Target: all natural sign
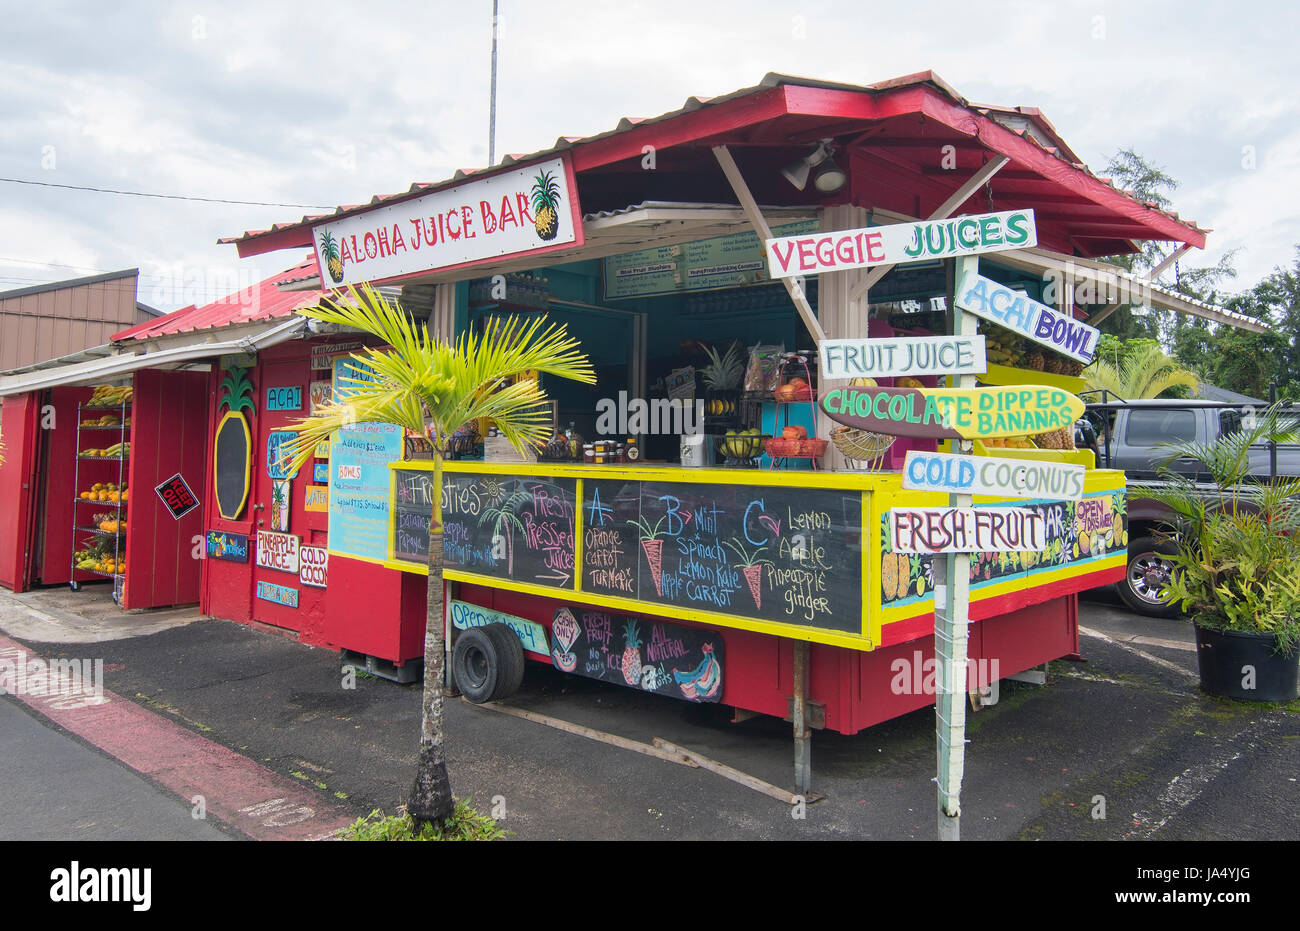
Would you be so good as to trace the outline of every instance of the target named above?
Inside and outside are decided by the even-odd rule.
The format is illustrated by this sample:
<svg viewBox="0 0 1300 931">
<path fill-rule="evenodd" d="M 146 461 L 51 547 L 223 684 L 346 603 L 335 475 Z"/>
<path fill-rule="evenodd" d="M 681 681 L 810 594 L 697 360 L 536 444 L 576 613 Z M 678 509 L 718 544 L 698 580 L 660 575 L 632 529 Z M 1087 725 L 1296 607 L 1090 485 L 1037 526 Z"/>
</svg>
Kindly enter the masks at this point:
<svg viewBox="0 0 1300 931">
<path fill-rule="evenodd" d="M 1071 427 L 1084 411 L 1084 402 L 1064 390 L 1043 386 L 1028 385 L 969 389 L 931 389 L 860 387 L 853 386 L 833 389 L 824 393 L 820 406 L 832 420 L 849 426 L 894 436 L 939 438 L 1009 437 L 1043 433 Z"/>
<path fill-rule="evenodd" d="M 1027 508 L 964 508 L 938 507 L 934 508 L 892 508 L 889 513 L 889 529 L 892 552 L 911 554 L 997 552 L 1041 552 L 1046 546 L 1046 520 L 1040 511 Z"/>
<path fill-rule="evenodd" d="M 832 232 L 803 234 L 765 240 L 765 252 L 771 278 L 782 278 L 887 264 L 897 264 L 1026 248 L 1037 244 L 1033 210 L 1019 210 Z"/>
<path fill-rule="evenodd" d="M 1061 463 L 972 456 L 908 450 L 902 476 L 902 487 L 910 490 L 1037 499 L 1075 500 L 1083 497 L 1085 473 L 1084 466 Z"/>
<path fill-rule="evenodd" d="M 824 339 L 820 345 L 821 376 L 828 378 L 885 377 L 922 375 L 979 374 L 987 371 L 984 336 L 940 336 L 884 339 Z"/>
<path fill-rule="evenodd" d="M 961 279 L 955 293 L 954 306 L 1021 334 L 1029 339 L 1086 364 L 1091 362 L 1097 347 L 1100 331 L 1052 308 L 969 270 Z"/>
</svg>

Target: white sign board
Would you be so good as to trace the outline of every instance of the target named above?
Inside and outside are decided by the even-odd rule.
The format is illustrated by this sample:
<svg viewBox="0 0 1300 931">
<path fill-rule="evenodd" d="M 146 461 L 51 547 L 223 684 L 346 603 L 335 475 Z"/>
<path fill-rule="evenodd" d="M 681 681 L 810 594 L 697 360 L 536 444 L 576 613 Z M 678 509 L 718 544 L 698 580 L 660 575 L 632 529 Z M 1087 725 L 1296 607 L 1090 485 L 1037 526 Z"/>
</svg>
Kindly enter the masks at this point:
<svg viewBox="0 0 1300 931">
<path fill-rule="evenodd" d="M 256 538 L 257 549 L 255 562 L 258 567 L 296 574 L 299 574 L 299 559 L 300 537 L 296 535 L 258 530 Z"/>
<path fill-rule="evenodd" d="M 1040 551 L 1046 547 L 1045 515 L 1032 509 L 998 507 L 974 508 L 935 507 L 931 508 L 894 508 L 889 511 L 889 530 L 893 552 L 909 554 Z"/>
<path fill-rule="evenodd" d="M 301 583 L 308 586 L 322 588 L 327 588 L 329 553 L 324 547 L 303 546 L 299 547 L 299 578 Z"/>
<path fill-rule="evenodd" d="M 1086 364 L 1091 361 L 1096 350 L 1100 331 L 1012 289 L 972 272 L 967 272 L 958 284 L 955 294 L 954 306 L 1021 334 L 1029 339 Z"/>
<path fill-rule="evenodd" d="M 583 244 L 577 195 L 566 158 L 556 158 L 314 226 L 313 235 L 321 279 L 326 287 L 387 280 L 414 273 L 440 270 L 489 260 Z"/>
<path fill-rule="evenodd" d="M 1083 497 L 1085 470 L 1083 466 L 1061 463 L 950 454 L 909 450 L 906 456 L 902 478 L 902 487 L 910 490 L 1051 500 L 1075 500 Z"/>
<path fill-rule="evenodd" d="M 820 343 L 820 371 L 823 378 L 887 377 L 920 375 L 977 374 L 986 372 L 985 338 L 981 335 L 969 336 L 941 336 L 898 338 L 828 339 Z"/>
<path fill-rule="evenodd" d="M 899 264 L 1033 247 L 1037 242 L 1033 210 L 1018 210 L 831 232 L 809 233 L 765 240 L 765 252 L 771 278 L 782 278 L 885 264 Z"/>
</svg>

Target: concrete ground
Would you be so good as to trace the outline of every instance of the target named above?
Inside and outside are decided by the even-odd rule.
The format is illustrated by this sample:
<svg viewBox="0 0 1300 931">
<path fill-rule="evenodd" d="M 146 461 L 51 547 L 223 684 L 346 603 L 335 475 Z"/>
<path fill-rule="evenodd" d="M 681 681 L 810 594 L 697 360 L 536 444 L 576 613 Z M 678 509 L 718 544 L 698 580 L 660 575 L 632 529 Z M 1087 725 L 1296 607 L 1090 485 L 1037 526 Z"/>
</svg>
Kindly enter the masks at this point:
<svg viewBox="0 0 1300 931">
<path fill-rule="evenodd" d="M 1054 662 L 1045 687 L 1003 681 L 998 705 L 969 716 L 961 833 L 968 839 L 1300 839 L 1300 703 L 1279 707 L 1212 699 L 1197 690 L 1192 631 L 1187 623 L 1139 618 L 1104 593 L 1081 605 L 1083 663 Z M 454 790 L 485 812 L 495 807 L 506 827 L 519 839 L 932 839 L 934 835 L 934 713 L 923 709 L 851 737 L 819 732 L 813 738 L 814 791 L 825 796 L 799 817 L 789 806 L 721 777 L 454 700 L 447 703 L 447 753 Z M 76 615 L 61 589 L 16 596 L 0 590 L 0 627 L 37 654 L 102 657 L 109 690 L 290 780 L 354 814 L 400 805 L 411 781 L 419 726 L 419 689 L 361 675 L 349 689 L 337 654 L 232 622 L 142 614 L 60 626 L 60 614 Z M 790 725 L 764 717 L 732 725 L 728 708 L 680 702 L 576 677 L 530 662 L 524 686 L 507 704 L 648 743 L 658 736 L 784 788 L 793 782 Z M 88 654 L 83 638 L 92 626 L 99 634 Z M 32 612 L 54 619 L 37 630 Z"/>
</svg>

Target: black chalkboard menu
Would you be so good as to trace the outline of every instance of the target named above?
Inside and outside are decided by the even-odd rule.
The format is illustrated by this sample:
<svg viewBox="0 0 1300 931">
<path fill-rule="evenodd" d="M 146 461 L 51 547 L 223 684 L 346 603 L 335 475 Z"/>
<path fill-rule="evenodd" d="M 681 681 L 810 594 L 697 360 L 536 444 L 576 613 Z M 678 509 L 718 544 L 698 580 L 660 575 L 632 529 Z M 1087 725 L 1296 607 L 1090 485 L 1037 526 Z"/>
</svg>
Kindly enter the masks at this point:
<svg viewBox="0 0 1300 931">
<path fill-rule="evenodd" d="M 526 476 L 482 475 L 444 472 L 442 490 L 443 550 L 445 567 L 528 583 L 565 588 L 572 588 L 575 557 L 575 480 Z M 398 532 L 402 532 L 403 518 L 399 499 Z M 397 497 L 401 498 L 401 469 Z"/>
<path fill-rule="evenodd" d="M 250 431 L 241 413 L 227 413 L 218 427 L 214 443 L 214 489 L 218 513 L 225 519 L 237 519 L 243 511 L 249 491 L 250 450 Z"/>
<path fill-rule="evenodd" d="M 429 530 L 435 499 L 433 492 L 433 473 L 428 470 L 394 469 L 395 493 L 390 519 L 393 523 L 393 558 L 426 565 L 428 560 Z"/>
<path fill-rule="evenodd" d="M 588 480 L 584 483 L 582 585 L 585 591 L 813 628 L 861 633 L 861 594 L 862 519 L 860 492 L 759 486 Z"/>
</svg>

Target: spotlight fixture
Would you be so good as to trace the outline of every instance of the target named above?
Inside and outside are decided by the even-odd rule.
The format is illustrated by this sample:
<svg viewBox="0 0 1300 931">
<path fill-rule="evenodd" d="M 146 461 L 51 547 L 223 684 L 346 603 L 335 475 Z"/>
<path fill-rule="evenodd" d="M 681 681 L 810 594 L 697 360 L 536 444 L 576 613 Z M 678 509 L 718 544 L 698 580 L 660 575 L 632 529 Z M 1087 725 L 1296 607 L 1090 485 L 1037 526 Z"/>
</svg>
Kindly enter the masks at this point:
<svg viewBox="0 0 1300 931">
<path fill-rule="evenodd" d="M 832 157 L 834 149 L 828 139 L 818 144 L 809 154 L 782 168 L 782 174 L 793 186 L 802 191 L 806 188 L 810 175 L 814 186 L 819 192 L 829 194 L 840 190 L 847 181 L 847 176 L 836 164 Z"/>
</svg>

